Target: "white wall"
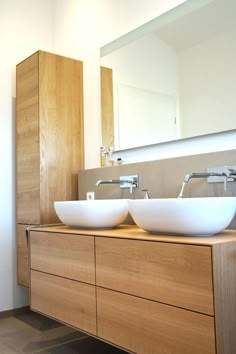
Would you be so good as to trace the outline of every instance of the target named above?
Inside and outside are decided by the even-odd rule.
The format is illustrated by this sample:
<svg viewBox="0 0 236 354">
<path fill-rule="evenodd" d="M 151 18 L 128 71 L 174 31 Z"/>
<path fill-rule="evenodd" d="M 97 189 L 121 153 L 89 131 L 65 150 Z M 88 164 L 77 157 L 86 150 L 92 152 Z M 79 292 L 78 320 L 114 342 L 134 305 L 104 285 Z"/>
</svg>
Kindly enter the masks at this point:
<svg viewBox="0 0 236 354">
<path fill-rule="evenodd" d="M 0 164 L 1 168 L 0 179 L 0 254 L 0 312 L 28 304 L 28 293 L 26 289 L 17 286 L 16 279 L 16 242 L 15 219 L 15 65 L 39 49 L 52 51 L 52 3 L 47 0 L 36 0 L 32 1 L 28 0 L 0 0 L 0 46 L 1 50 L 0 69 Z"/>
<path fill-rule="evenodd" d="M 204 132 L 208 133 L 233 129 L 235 128 L 236 106 L 235 98 L 236 56 L 236 43 L 235 41 L 236 31 L 234 30 L 222 34 L 202 42 L 185 50 L 179 51 L 180 94 L 181 132 L 184 136 L 189 136 L 198 135 Z"/>
<path fill-rule="evenodd" d="M 176 51 L 152 33 L 146 35 L 124 47 L 103 57 L 101 61 L 102 65 L 112 68 L 113 72 L 113 83 L 120 83 L 160 93 L 177 96 L 178 84 L 178 72 Z"/>
</svg>

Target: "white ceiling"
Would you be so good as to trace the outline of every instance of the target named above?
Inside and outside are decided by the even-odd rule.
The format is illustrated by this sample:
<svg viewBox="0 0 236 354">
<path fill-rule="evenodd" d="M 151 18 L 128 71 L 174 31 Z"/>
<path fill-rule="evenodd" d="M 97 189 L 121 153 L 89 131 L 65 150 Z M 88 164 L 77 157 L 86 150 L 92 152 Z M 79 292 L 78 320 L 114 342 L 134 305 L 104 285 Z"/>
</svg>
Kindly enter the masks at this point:
<svg viewBox="0 0 236 354">
<path fill-rule="evenodd" d="M 236 29 L 236 0 L 214 0 L 209 4 L 184 16 L 183 16 L 160 28 L 154 33 L 161 39 L 178 51 L 192 46 L 204 40 L 207 40 L 224 32 Z"/>
</svg>

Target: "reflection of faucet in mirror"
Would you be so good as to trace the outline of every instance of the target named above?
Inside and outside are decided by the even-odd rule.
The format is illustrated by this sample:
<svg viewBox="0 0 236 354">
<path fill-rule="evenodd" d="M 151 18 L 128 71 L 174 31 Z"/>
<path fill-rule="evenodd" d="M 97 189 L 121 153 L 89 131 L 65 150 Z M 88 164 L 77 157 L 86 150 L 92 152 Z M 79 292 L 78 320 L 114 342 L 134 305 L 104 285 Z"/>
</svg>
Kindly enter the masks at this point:
<svg viewBox="0 0 236 354">
<path fill-rule="evenodd" d="M 200 173 L 191 173 L 186 175 L 182 183 L 182 187 L 180 192 L 178 196 L 178 198 L 182 198 L 183 197 L 183 193 L 185 186 L 190 180 L 191 179 L 196 178 L 200 178 L 217 177 L 224 177 L 225 187 L 226 190 L 226 185 L 229 174 L 225 172 L 219 172 L 221 173 L 213 172 L 202 172 Z"/>
</svg>

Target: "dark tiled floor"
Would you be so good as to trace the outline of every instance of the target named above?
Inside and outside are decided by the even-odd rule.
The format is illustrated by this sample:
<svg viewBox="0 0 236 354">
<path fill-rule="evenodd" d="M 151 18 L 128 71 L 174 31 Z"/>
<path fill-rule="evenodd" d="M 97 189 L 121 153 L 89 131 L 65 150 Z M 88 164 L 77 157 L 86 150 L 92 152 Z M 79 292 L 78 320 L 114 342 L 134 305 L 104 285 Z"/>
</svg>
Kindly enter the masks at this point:
<svg viewBox="0 0 236 354">
<path fill-rule="evenodd" d="M 126 354 L 126 352 L 90 337 L 83 333 L 62 325 L 36 313 L 30 311 L 26 313 L 12 317 L 0 319 L 0 354 L 8 354 L 25 353 L 32 354 L 36 353 L 47 354 Z"/>
</svg>

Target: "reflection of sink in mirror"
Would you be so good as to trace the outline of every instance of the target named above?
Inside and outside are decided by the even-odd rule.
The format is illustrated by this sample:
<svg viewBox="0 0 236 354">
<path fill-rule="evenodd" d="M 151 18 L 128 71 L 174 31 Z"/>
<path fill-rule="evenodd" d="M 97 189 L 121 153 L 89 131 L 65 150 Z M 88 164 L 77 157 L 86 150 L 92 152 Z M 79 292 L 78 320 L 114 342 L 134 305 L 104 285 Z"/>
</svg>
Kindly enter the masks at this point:
<svg viewBox="0 0 236 354">
<path fill-rule="evenodd" d="M 228 226 L 234 217 L 236 209 L 236 197 L 207 197 L 205 198 L 185 198 L 155 199 L 129 200 L 129 210 L 134 221 L 138 226 L 151 233 L 171 234 L 182 235 L 203 236 L 212 235 L 220 232 Z"/>
<path fill-rule="evenodd" d="M 111 229 L 115 227 L 124 222 L 128 214 L 128 205 L 127 200 L 123 199 L 115 199 L 111 200 L 91 200 L 69 201 L 60 201 L 54 202 L 55 211 L 60 220 L 65 224 L 69 226 L 81 228 L 92 229 Z"/>
</svg>

